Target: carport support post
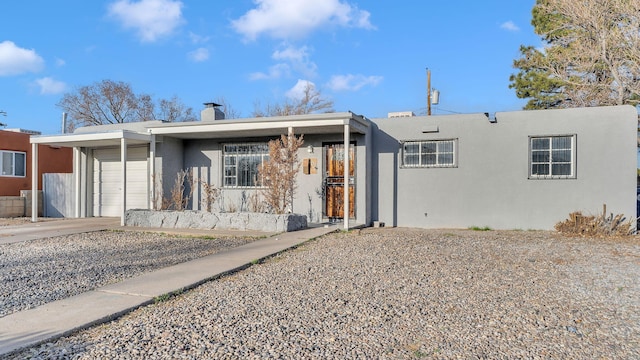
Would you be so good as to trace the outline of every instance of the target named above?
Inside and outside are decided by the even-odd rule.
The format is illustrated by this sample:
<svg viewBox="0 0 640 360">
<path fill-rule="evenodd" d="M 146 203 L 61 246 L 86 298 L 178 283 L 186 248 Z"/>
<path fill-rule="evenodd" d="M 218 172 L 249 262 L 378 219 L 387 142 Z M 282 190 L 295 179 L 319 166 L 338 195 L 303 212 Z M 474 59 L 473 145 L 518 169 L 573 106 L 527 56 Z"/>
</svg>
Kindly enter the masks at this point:
<svg viewBox="0 0 640 360">
<path fill-rule="evenodd" d="M 32 176 L 31 197 L 32 205 L 31 203 L 32 218 L 32 222 L 37 222 L 38 218 L 38 143 L 32 143 L 32 158 L 31 156 L 32 164 L 32 170 L 31 174 Z"/>
<path fill-rule="evenodd" d="M 149 159 L 150 157 L 149 165 L 148 184 L 150 184 L 150 188 L 148 192 L 148 206 L 149 210 L 155 210 L 156 189 L 155 168 L 155 162 L 156 146 L 155 135 L 151 135 L 151 140 L 149 146 Z"/>
<path fill-rule="evenodd" d="M 74 155 L 74 170 L 73 175 L 74 173 L 75 193 L 75 217 L 80 219 L 81 215 L 81 156 L 82 156 L 80 147 L 73 147 Z"/>
<path fill-rule="evenodd" d="M 349 191 L 350 169 L 349 163 L 350 165 L 349 153 L 350 147 L 350 127 L 349 123 L 344 125 L 344 164 L 343 168 L 344 182 L 344 192 L 343 199 L 344 205 L 343 207 L 344 211 L 343 218 L 344 226 L 344 230 L 349 230 L 349 224 L 350 212 L 349 203 L 350 195 Z"/>
<path fill-rule="evenodd" d="M 121 140 L 121 202 L 122 206 L 121 211 L 121 226 L 125 226 L 126 202 L 126 192 L 127 194 L 126 185 L 126 180 L 127 176 L 126 174 L 127 152 L 127 143 L 126 138 L 122 137 Z"/>
</svg>

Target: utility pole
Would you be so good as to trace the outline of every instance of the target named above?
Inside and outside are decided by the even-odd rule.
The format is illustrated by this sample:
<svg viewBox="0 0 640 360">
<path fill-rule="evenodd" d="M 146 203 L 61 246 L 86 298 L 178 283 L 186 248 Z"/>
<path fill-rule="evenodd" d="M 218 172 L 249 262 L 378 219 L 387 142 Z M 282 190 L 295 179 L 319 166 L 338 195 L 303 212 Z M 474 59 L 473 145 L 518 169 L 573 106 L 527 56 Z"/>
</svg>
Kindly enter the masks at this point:
<svg viewBox="0 0 640 360">
<path fill-rule="evenodd" d="M 427 69 L 426 67 L 427 75 L 427 115 L 430 116 L 432 115 L 431 107 L 434 103 L 436 106 L 439 102 L 439 96 L 440 92 L 431 88 L 431 72 L 428 67 Z"/>
<path fill-rule="evenodd" d="M 426 67 L 427 75 L 427 115 L 430 116 L 431 116 L 431 73 L 429 69 L 427 68 Z"/>
</svg>

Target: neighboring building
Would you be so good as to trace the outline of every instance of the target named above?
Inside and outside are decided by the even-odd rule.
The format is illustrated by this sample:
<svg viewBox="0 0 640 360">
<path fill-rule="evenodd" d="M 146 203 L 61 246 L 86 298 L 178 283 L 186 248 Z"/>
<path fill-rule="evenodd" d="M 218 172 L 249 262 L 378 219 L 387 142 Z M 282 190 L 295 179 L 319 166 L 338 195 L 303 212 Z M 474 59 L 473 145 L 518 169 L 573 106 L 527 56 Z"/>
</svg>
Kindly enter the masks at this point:
<svg viewBox="0 0 640 360">
<path fill-rule="evenodd" d="M 388 226 L 404 226 L 429 228 L 487 226 L 497 229 L 550 229 L 574 211 L 596 212 L 606 203 L 610 211 L 635 217 L 636 188 L 635 184 L 637 112 L 630 106 L 558 110 L 500 112 L 491 117 L 483 114 L 433 116 L 405 116 L 393 118 L 371 119 L 349 112 L 217 121 L 212 106 L 203 110 L 203 121 L 188 123 L 147 122 L 82 128 L 71 134 L 32 137 L 31 143 L 75 148 L 76 215 L 82 216 L 124 216 L 125 209 L 154 207 L 163 194 L 168 195 L 179 170 L 192 169 L 193 177 L 222 188 L 222 196 L 218 206 L 223 210 L 231 209 L 248 210 L 251 196 L 260 192 L 254 182 L 258 166 L 267 156 L 267 141 L 289 132 L 304 136 L 305 146 L 298 152 L 302 162 L 292 212 L 308 215 L 310 223 L 349 219 L 344 225 L 369 225 L 374 221 L 384 222 Z M 200 192 L 196 189 L 190 208 L 202 209 Z"/>
<path fill-rule="evenodd" d="M 0 131 L 0 196 L 19 196 L 21 190 L 31 190 L 32 186 L 31 165 L 31 153 L 30 136 L 41 134 L 38 132 L 21 129 L 6 129 Z M 68 148 L 44 145 L 38 145 L 39 156 L 38 167 L 38 189 L 42 190 L 42 173 L 70 173 L 73 171 L 72 150 Z"/>
</svg>

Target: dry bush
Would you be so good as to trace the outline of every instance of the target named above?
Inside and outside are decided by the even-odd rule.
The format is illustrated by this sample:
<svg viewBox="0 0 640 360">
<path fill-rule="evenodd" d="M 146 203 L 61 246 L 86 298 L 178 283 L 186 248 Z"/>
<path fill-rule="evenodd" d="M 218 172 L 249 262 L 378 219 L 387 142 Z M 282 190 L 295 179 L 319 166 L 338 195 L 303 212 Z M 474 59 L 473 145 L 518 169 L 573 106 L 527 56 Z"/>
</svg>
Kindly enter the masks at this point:
<svg viewBox="0 0 640 360">
<path fill-rule="evenodd" d="M 153 210 L 167 210 L 170 205 L 168 199 L 162 197 L 162 181 L 154 173 L 151 180 L 154 188 L 152 202 L 153 206 Z"/>
<path fill-rule="evenodd" d="M 260 213 L 265 212 L 266 208 L 265 202 L 262 200 L 260 194 L 257 192 L 252 192 L 247 198 L 248 210 L 251 212 L 258 212 Z"/>
<path fill-rule="evenodd" d="M 226 212 L 230 213 L 234 213 L 238 212 L 239 207 L 238 207 L 237 203 L 236 203 L 232 201 L 228 201 L 226 207 Z"/>
<path fill-rule="evenodd" d="M 263 188 L 262 195 L 267 205 L 273 213 L 282 214 L 292 205 L 293 195 L 297 187 L 296 180 L 296 176 L 300 166 L 300 162 L 298 156 L 298 149 L 304 144 L 303 135 L 297 137 L 291 133 L 288 136 L 281 135 L 280 139 L 276 139 L 269 142 L 269 160 L 263 163 L 258 172 L 258 181 Z"/>
<path fill-rule="evenodd" d="M 176 178 L 173 186 L 171 190 L 171 197 L 168 199 L 164 199 L 162 207 L 168 209 L 173 209 L 179 211 L 185 210 L 193 195 L 194 188 L 192 171 L 187 170 L 181 170 L 176 174 Z"/>
<path fill-rule="evenodd" d="M 596 216 L 591 215 L 585 216 L 579 211 L 570 214 L 569 218 L 555 225 L 555 229 L 564 235 L 600 237 L 627 236 L 632 235 L 636 233 L 636 218 L 628 220 L 623 214 L 613 215 L 613 213 L 606 217 L 606 211 Z"/>
<path fill-rule="evenodd" d="M 203 208 L 208 212 L 212 212 L 212 208 L 214 203 L 216 202 L 220 195 L 221 191 L 219 188 L 212 184 L 210 184 L 202 179 L 198 181 L 201 185 L 202 191 L 202 198 L 201 203 Z"/>
</svg>

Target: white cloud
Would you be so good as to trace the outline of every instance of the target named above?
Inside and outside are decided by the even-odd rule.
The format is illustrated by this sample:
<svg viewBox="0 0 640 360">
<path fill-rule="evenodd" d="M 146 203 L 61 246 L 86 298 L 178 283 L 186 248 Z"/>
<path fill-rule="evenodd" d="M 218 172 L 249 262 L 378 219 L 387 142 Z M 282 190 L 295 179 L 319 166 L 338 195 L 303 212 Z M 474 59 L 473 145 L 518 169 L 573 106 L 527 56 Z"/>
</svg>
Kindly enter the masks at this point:
<svg viewBox="0 0 640 360">
<path fill-rule="evenodd" d="M 317 70 L 317 65 L 309 59 L 309 49 L 305 46 L 299 48 L 295 48 L 291 46 L 287 46 L 282 50 L 277 50 L 272 54 L 272 58 L 275 60 L 287 61 L 293 70 L 308 78 L 315 77 Z"/>
<path fill-rule="evenodd" d="M 61 81 L 58 81 L 50 77 L 46 77 L 35 80 L 35 84 L 40 88 L 40 94 L 59 94 L 67 90 L 67 84 Z"/>
<path fill-rule="evenodd" d="M 65 65 L 66 65 L 66 64 L 65 60 L 58 58 L 56 58 L 55 61 L 56 66 L 61 67 Z"/>
<path fill-rule="evenodd" d="M 205 61 L 209 59 L 209 53 L 208 49 L 204 48 L 199 48 L 195 50 L 188 53 L 188 55 L 189 59 L 195 62 L 201 62 Z"/>
<path fill-rule="evenodd" d="M 210 37 L 208 36 L 203 36 L 196 34 L 192 32 L 189 32 L 189 37 L 192 42 L 192 43 L 197 44 L 207 43 L 210 39 Z"/>
<path fill-rule="evenodd" d="M 271 56 L 273 60 L 280 61 L 269 68 L 268 73 L 260 72 L 252 73 L 249 78 L 252 80 L 266 80 L 292 76 L 292 72 L 308 78 L 312 78 L 316 76 L 317 69 L 317 65 L 309 59 L 309 48 L 305 46 L 298 48 L 284 44 L 282 48 L 273 52 Z"/>
<path fill-rule="evenodd" d="M 507 21 L 500 25 L 500 29 L 501 28 L 508 31 L 515 32 L 519 31 L 521 29 L 512 21 Z"/>
<path fill-rule="evenodd" d="M 137 2 L 128 0 L 119 0 L 110 4 L 108 8 L 109 15 L 117 19 L 125 29 L 134 29 L 143 42 L 153 42 L 161 37 L 169 35 L 175 31 L 184 21 L 181 10 L 183 5 L 182 1 L 168 0 L 142 0 Z"/>
<path fill-rule="evenodd" d="M 41 70 L 44 66 L 44 60 L 32 49 L 26 49 L 16 46 L 16 44 L 10 41 L 5 41 L 0 43 L 0 76 L 6 76 L 17 75 L 28 72 L 36 72 Z"/>
<path fill-rule="evenodd" d="M 356 75 L 349 74 L 345 75 L 336 75 L 332 76 L 327 86 L 329 88 L 334 91 L 356 91 L 367 85 L 374 86 L 378 85 L 384 78 L 381 76 L 372 76 Z"/>
<path fill-rule="evenodd" d="M 254 40 L 262 34 L 281 39 L 299 38 L 303 37 L 314 30 L 331 25 L 369 29 L 375 28 L 369 20 L 370 13 L 340 0 L 253 0 L 257 7 L 250 10 L 238 19 L 232 21 L 232 27 L 248 40 Z"/>
<path fill-rule="evenodd" d="M 260 72 L 256 72 L 249 75 L 249 80 L 261 80 L 278 79 L 286 76 L 290 76 L 291 70 L 290 66 L 288 64 L 280 63 L 274 65 L 270 67 L 268 73 Z"/>
<path fill-rule="evenodd" d="M 303 80 L 299 79 L 295 85 L 289 90 L 285 93 L 285 96 L 291 99 L 298 100 L 303 98 L 305 94 L 305 89 L 306 91 L 307 87 L 315 88 L 315 84 L 312 82 L 307 80 Z"/>
</svg>

